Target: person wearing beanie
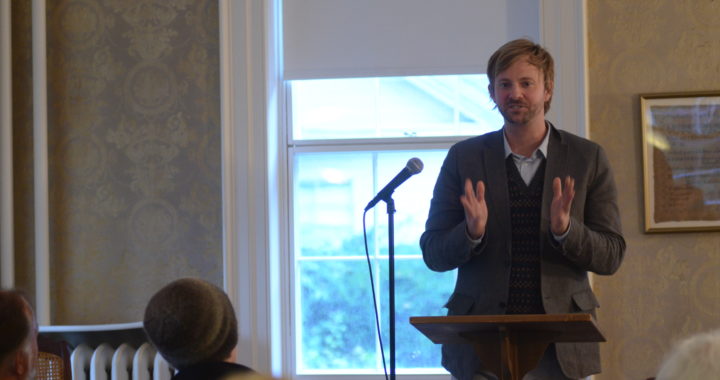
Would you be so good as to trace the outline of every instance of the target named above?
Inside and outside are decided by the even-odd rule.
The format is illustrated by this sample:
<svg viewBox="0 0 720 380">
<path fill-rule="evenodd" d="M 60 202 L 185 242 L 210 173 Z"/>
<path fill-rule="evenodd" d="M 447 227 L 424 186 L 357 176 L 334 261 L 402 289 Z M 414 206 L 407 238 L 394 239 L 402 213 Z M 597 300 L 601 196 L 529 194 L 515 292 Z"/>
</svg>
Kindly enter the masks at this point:
<svg viewBox="0 0 720 380">
<path fill-rule="evenodd" d="M 0 290 L 0 380 L 9 380 L 13 379 L 26 380 L 35 378 L 35 364 L 37 360 L 38 352 L 37 340 L 38 326 L 32 309 L 30 305 L 20 292 L 13 290 Z"/>
<path fill-rule="evenodd" d="M 231 302 L 225 293 L 218 287 L 204 280 L 193 278 L 183 278 L 170 283 L 158 291 L 150 300 L 145 310 L 143 326 L 147 336 L 165 360 L 177 370 L 171 380 L 187 380 L 198 379 L 209 380 L 231 378 L 235 379 L 240 375 L 251 375 L 255 372 L 245 366 L 235 363 L 235 347 L 238 341 L 237 322 Z"/>
</svg>

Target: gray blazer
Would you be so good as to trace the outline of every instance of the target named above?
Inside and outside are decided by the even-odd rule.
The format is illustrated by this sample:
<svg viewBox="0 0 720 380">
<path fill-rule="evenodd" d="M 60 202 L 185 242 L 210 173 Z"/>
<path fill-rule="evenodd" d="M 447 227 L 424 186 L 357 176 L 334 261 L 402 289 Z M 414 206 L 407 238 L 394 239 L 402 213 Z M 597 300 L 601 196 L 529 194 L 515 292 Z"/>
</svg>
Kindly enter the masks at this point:
<svg viewBox="0 0 720 380">
<path fill-rule="evenodd" d="M 435 186 L 428 219 L 420 243 L 426 265 L 434 271 L 458 270 L 455 290 L 445 305 L 449 315 L 505 314 L 511 261 L 511 222 L 502 130 L 461 141 L 451 147 L 443 164 Z M 623 259 L 626 245 L 622 236 L 615 183 L 606 155 L 598 144 L 550 126 L 550 133 L 544 180 L 541 216 L 541 286 L 544 309 L 548 314 L 585 312 L 593 315 L 599 305 L 588 281 L 587 271 L 602 275 L 610 275 L 617 271 Z M 488 209 L 486 232 L 481 244 L 474 248 L 467 236 L 463 208 L 459 199 L 467 177 L 474 183 L 482 179 L 486 186 L 485 197 Z M 549 212 L 553 194 L 551 181 L 556 177 L 564 178 L 568 175 L 575 179 L 575 194 L 571 211 L 571 226 L 568 235 L 561 245 L 554 240 L 550 232 Z M 565 375 L 571 378 L 579 378 L 601 372 L 598 343 L 557 343 L 558 360 Z M 460 380 L 469 380 L 482 367 L 471 345 L 451 344 L 443 346 L 442 365 Z"/>
</svg>

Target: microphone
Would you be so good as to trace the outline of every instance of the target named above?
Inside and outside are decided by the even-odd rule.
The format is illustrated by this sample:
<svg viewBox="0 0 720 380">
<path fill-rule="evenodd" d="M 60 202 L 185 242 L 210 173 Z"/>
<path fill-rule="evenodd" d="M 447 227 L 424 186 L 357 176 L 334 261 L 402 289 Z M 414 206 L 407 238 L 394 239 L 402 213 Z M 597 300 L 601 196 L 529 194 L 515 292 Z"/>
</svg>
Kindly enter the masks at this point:
<svg viewBox="0 0 720 380">
<path fill-rule="evenodd" d="M 376 205 L 379 201 L 384 200 L 390 196 L 394 191 L 398 187 L 411 176 L 420 173 L 423 168 L 423 162 L 417 158 L 411 158 L 407 163 L 405 168 L 404 168 L 372 199 L 365 208 L 364 211 L 367 211 Z"/>
</svg>

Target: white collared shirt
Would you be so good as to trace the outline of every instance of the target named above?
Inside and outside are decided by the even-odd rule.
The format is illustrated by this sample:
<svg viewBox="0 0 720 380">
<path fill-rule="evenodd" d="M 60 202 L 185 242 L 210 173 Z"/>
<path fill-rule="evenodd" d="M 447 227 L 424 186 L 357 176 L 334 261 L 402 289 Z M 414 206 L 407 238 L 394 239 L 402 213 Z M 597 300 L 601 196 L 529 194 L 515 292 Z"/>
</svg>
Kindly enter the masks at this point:
<svg viewBox="0 0 720 380">
<path fill-rule="evenodd" d="M 519 154 L 514 153 L 511 149 L 504 131 L 503 132 L 503 140 L 504 144 L 505 158 L 511 155 L 516 166 L 522 178 L 526 185 L 529 185 L 543 161 L 547 156 L 547 149 L 548 145 L 550 128 L 547 128 L 545 136 L 538 148 L 532 153 L 530 157 L 526 157 Z"/>
<path fill-rule="evenodd" d="M 522 178 L 526 185 L 529 185 L 543 161 L 547 156 L 547 152 L 550 128 L 546 123 L 547 128 L 545 136 L 543 140 L 536 150 L 532 153 L 530 157 L 526 157 L 519 154 L 514 153 L 511 149 L 504 131 L 503 132 L 503 140 L 504 144 L 505 158 L 511 155 L 516 166 Z M 551 234 L 558 243 L 562 243 L 569 233 L 570 225 L 567 231 L 561 235 Z M 483 238 L 483 236 L 477 239 L 471 239 L 466 230 L 466 235 L 471 242 L 475 246 L 479 245 Z"/>
</svg>

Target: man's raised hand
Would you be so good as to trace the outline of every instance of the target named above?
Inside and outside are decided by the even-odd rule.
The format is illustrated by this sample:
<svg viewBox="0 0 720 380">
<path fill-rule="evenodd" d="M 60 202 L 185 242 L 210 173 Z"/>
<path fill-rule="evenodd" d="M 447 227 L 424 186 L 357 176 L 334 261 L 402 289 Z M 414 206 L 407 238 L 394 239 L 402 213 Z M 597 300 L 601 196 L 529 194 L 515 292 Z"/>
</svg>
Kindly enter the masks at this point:
<svg viewBox="0 0 720 380">
<path fill-rule="evenodd" d="M 574 187 L 575 179 L 567 175 L 564 180 L 564 184 L 561 184 L 561 179 L 556 176 L 553 180 L 553 198 L 550 211 L 551 231 L 554 235 L 559 236 L 563 235 L 568 230 L 570 221 L 570 212 L 575 193 Z"/>
<path fill-rule="evenodd" d="M 465 184 L 465 192 L 460 196 L 460 200 L 463 206 L 467 225 L 467 232 L 472 239 L 479 239 L 484 235 L 488 216 L 488 211 L 484 196 L 485 188 L 483 181 L 478 181 L 475 190 L 470 179 L 466 179 Z"/>
</svg>

